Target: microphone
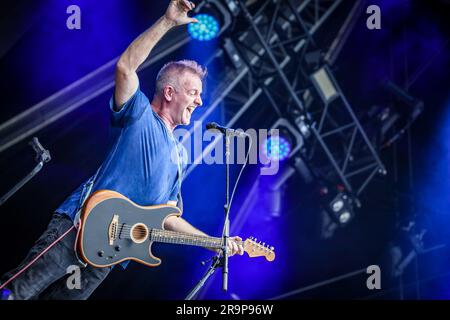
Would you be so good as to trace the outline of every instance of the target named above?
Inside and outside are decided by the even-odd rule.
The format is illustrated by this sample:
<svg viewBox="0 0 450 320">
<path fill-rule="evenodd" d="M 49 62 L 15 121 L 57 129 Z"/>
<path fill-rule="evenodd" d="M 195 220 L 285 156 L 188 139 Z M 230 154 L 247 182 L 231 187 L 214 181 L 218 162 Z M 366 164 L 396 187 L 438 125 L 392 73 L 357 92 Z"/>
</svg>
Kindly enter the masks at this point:
<svg viewBox="0 0 450 320">
<path fill-rule="evenodd" d="M 206 128 L 207 130 L 214 129 L 218 130 L 222 133 L 226 135 L 232 136 L 243 137 L 247 137 L 248 135 L 247 133 L 233 129 L 221 126 L 214 122 L 212 122 L 206 124 Z"/>
<path fill-rule="evenodd" d="M 38 139 L 39 138 L 33 137 L 32 141 L 29 142 L 29 143 L 32 147 L 36 153 L 36 159 L 34 159 L 38 162 L 42 161 L 43 162 L 49 162 L 51 159 L 50 152 L 47 150 L 43 148 Z"/>
</svg>

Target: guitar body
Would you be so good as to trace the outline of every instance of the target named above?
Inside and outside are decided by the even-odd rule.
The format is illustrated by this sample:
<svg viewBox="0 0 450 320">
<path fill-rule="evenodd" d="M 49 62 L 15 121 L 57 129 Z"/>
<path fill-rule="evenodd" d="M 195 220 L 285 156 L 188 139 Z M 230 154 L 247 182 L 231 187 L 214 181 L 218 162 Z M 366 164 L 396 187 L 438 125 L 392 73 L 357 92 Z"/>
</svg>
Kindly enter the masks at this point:
<svg viewBox="0 0 450 320">
<path fill-rule="evenodd" d="M 95 267 L 108 267 L 130 259 L 149 266 L 158 266 L 162 260 L 152 255 L 150 235 L 153 229 L 164 229 L 164 221 L 171 216 L 180 216 L 181 212 L 178 207 L 166 205 L 149 206 L 145 207 L 137 205 L 124 196 L 116 192 L 108 190 L 99 190 L 90 196 L 86 202 L 82 211 L 80 224 L 77 237 L 77 250 L 80 257 L 87 263 Z"/>
</svg>

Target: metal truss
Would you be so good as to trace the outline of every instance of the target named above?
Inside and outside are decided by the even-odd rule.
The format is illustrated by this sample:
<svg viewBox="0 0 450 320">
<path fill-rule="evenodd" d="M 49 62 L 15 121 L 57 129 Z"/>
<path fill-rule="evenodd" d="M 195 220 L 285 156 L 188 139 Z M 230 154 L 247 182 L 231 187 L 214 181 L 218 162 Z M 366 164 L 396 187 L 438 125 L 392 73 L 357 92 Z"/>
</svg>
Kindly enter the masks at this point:
<svg viewBox="0 0 450 320">
<path fill-rule="evenodd" d="M 327 181 L 340 181 L 353 196 L 358 197 L 377 173 L 386 174 L 386 171 L 376 151 L 329 68 L 325 66 L 323 70 L 328 74 L 332 83 L 336 90 L 336 98 L 330 102 L 322 103 L 321 99 L 316 99 L 318 103 L 312 103 L 308 110 L 308 114 L 312 120 L 311 130 L 315 139 L 311 141 L 306 153 L 307 161 L 314 164 L 317 172 Z"/>
<path fill-rule="evenodd" d="M 312 37 L 342 1 L 338 0 L 304 1 L 296 0 L 292 1 L 256 1 L 258 9 L 250 18 L 251 23 L 245 19 L 249 13 L 246 8 L 248 4 L 240 3 L 240 13 L 234 18 L 241 24 L 240 28 L 234 28 L 229 36 L 225 41 L 230 42 L 236 50 L 241 61 L 245 62 L 239 68 L 229 63 L 224 66 L 221 73 L 215 74 L 219 81 L 209 80 L 209 84 L 213 84 L 216 89 L 208 94 L 210 99 L 207 110 L 183 138 L 184 143 L 189 139 L 202 123 L 211 119 L 211 114 L 219 107 L 224 106 L 226 122 L 229 127 L 234 126 L 239 120 L 255 103 L 260 98 L 268 101 L 273 112 L 279 117 L 286 113 L 288 105 L 292 105 L 292 99 L 296 99 L 299 106 L 303 104 L 291 87 L 296 86 L 302 87 L 307 84 L 299 82 L 301 70 L 299 66 L 292 68 L 298 59 L 297 55 L 303 55 L 308 44 L 313 41 Z M 204 149 L 202 155 L 198 156 L 188 168 L 187 175 L 191 173 L 200 162 L 201 158 L 208 154 L 219 140 L 216 139 Z M 280 81 L 284 81 L 285 87 L 291 89 L 292 95 L 277 92 L 280 87 Z M 226 50 L 222 49 L 212 59 L 223 59 L 227 54 Z M 254 28 L 261 30 L 259 38 Z M 300 15 L 302 26 L 298 25 Z M 292 151 L 297 152 L 298 148 Z"/>
<path fill-rule="evenodd" d="M 268 102 L 278 114 L 288 115 L 305 138 L 305 147 L 300 150 L 294 147 L 291 156 L 297 151 L 307 162 L 316 176 L 328 183 L 336 185 L 341 183 L 359 206 L 358 197 L 376 173 L 385 173 L 384 167 L 350 105 L 329 68 L 322 65 L 321 51 L 313 37 L 317 22 L 326 17 L 340 3 L 336 1 L 306 1 L 296 4 L 294 0 L 278 1 L 267 1 L 254 13 L 240 1 L 240 7 L 250 27 L 248 32 L 251 41 L 241 42 L 237 41 L 236 45 L 267 98 Z M 323 103 L 316 86 L 312 86 L 313 82 L 311 75 L 320 68 L 324 70 L 335 89 L 333 100 Z M 259 63 L 255 65 L 247 63 L 254 56 L 258 56 Z M 275 85 L 267 85 L 264 80 L 273 76 Z M 258 43 L 263 50 L 261 55 L 258 50 L 253 43 Z"/>
</svg>

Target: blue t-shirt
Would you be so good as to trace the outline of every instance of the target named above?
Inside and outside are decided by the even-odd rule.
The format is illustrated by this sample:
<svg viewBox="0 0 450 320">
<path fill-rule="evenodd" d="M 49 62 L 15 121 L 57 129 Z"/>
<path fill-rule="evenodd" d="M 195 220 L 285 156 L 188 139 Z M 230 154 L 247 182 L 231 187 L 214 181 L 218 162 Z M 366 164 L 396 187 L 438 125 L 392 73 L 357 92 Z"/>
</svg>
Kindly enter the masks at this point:
<svg viewBox="0 0 450 320">
<path fill-rule="evenodd" d="M 180 191 L 182 176 L 186 164 L 182 160 L 183 146 L 178 142 L 167 128 L 160 117 L 153 110 L 147 97 L 138 88 L 136 92 L 122 107 L 118 112 L 114 110 L 114 97 L 110 100 L 111 116 L 111 124 L 114 136 L 114 142 L 107 156 L 96 175 L 92 176 L 68 197 L 55 212 L 67 215 L 73 220 L 88 190 L 88 183 L 94 179 L 91 194 L 97 190 L 105 189 L 117 191 L 137 204 L 144 206 L 166 204 L 169 200 L 177 202 L 177 196 Z"/>
</svg>

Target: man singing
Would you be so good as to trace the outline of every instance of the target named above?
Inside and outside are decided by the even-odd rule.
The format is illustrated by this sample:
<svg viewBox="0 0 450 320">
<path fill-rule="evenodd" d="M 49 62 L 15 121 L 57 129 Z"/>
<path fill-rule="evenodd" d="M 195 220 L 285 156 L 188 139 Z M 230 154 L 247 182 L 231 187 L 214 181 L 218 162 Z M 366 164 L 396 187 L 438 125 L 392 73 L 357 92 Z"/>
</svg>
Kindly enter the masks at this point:
<svg viewBox="0 0 450 320">
<path fill-rule="evenodd" d="M 81 265 L 74 250 L 76 230 L 72 230 L 55 244 L 51 246 L 73 226 L 76 215 L 87 196 L 94 191 L 104 189 L 117 191 L 139 205 L 144 206 L 163 204 L 176 205 L 179 198 L 183 169 L 179 151 L 182 147 L 173 135 L 173 130 L 179 125 L 189 125 L 192 114 L 196 108 L 202 105 L 202 81 L 207 71 L 194 61 L 185 60 L 168 63 L 161 68 L 156 79 L 156 86 L 152 102 L 141 91 L 136 70 L 146 59 L 156 44 L 171 28 L 185 24 L 199 22 L 187 15 L 195 6 L 192 2 L 184 0 L 172 0 L 163 16 L 151 27 L 133 41 L 121 56 L 116 66 L 114 94 L 110 102 L 112 127 L 115 134 L 115 141 L 105 160 L 95 174 L 70 195 L 54 214 L 47 229 L 37 241 L 19 267 L 3 276 L 1 283 L 10 294 L 9 299 L 87 299 L 106 277 L 112 268 L 95 268 L 91 266 L 81 267 L 81 289 L 68 289 L 66 283 L 67 278 L 66 269 L 71 265 Z M 172 216 L 165 220 L 164 229 L 199 235 L 207 235 L 195 228 L 181 217 Z M 244 254 L 240 237 L 232 237 L 228 243 L 229 255 Z M 46 251 L 40 258 L 35 261 L 36 256 Z M 173 149 L 178 157 L 173 161 Z"/>
</svg>

